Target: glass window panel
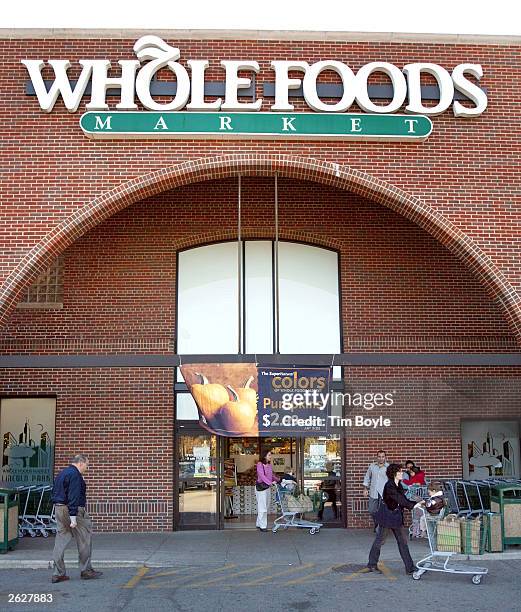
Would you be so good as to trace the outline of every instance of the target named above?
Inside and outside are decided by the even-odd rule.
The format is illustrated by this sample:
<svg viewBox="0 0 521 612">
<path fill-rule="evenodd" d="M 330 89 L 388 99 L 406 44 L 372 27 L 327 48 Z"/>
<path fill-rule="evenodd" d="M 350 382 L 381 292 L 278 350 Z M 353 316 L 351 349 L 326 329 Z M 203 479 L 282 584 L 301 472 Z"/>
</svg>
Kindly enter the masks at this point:
<svg viewBox="0 0 521 612">
<path fill-rule="evenodd" d="M 272 267 L 272 241 L 247 241 L 245 245 L 245 338 L 246 344 L 245 349 L 246 353 L 272 353 L 273 349 L 273 290 Z"/>
<path fill-rule="evenodd" d="M 323 523 L 342 523 L 342 502 L 341 498 L 342 488 L 342 464 L 341 455 L 342 445 L 339 436 L 328 436 L 326 437 L 306 437 L 303 442 L 304 450 L 304 491 L 313 501 L 313 513 L 308 514 L 310 520 L 317 520 Z"/>
<path fill-rule="evenodd" d="M 178 393 L 176 396 L 176 416 L 177 420 L 194 420 L 198 421 L 199 417 L 197 407 L 193 398 L 190 393 Z"/>
<path fill-rule="evenodd" d="M 231 242 L 206 246 L 181 252 L 179 258 L 178 301 L 178 352 L 182 354 L 197 354 L 236 353 L 238 339 L 237 266 L 237 243 Z"/>
<path fill-rule="evenodd" d="M 340 352 L 339 290 L 338 283 L 338 256 L 336 252 L 316 247 L 296 243 L 282 242 L 279 246 L 279 301 L 280 353 L 335 353 Z M 339 372 L 335 372 L 335 378 L 339 377 Z"/>
<path fill-rule="evenodd" d="M 237 277 L 238 272 L 237 251 L 237 242 L 228 242 L 200 247 L 179 253 L 178 288 L 178 320 L 177 349 L 179 354 L 230 354 L 237 353 L 238 343 L 238 296 Z M 180 373 L 178 380 L 182 380 Z"/>
<path fill-rule="evenodd" d="M 198 525 L 215 526 L 217 518 L 217 480 L 215 480 L 216 472 L 216 436 L 204 435 L 197 436 L 183 435 L 179 438 L 179 518 L 181 527 Z"/>
<path fill-rule="evenodd" d="M 280 348 L 281 353 L 340 353 L 339 289 L 338 284 L 338 256 L 334 251 L 297 243 L 281 242 L 279 246 Z M 184 251 L 179 254 L 178 287 L 178 352 L 182 354 L 201 354 L 236 353 L 238 336 L 237 323 L 238 316 L 237 291 L 237 243 L 231 242 L 217 244 Z M 273 288 L 272 241 L 246 241 L 245 246 L 245 350 L 250 353 L 271 353 L 273 349 Z M 342 369 L 334 367 L 334 379 L 340 378 Z"/>
</svg>

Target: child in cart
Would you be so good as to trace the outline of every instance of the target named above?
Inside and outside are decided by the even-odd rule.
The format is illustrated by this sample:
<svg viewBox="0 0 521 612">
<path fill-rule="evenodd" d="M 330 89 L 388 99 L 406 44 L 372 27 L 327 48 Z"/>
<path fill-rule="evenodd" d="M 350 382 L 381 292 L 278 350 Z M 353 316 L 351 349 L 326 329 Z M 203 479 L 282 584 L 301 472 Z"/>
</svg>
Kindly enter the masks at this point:
<svg viewBox="0 0 521 612">
<path fill-rule="evenodd" d="M 290 472 L 282 474 L 280 482 L 280 485 L 288 491 L 293 493 L 297 486 L 297 481 L 294 475 Z"/>
<path fill-rule="evenodd" d="M 425 510 L 431 515 L 439 515 L 445 506 L 445 502 L 441 482 L 433 481 L 428 486 L 429 499 L 420 501 L 412 510 L 413 517 L 412 532 L 412 537 L 426 537 L 426 532 L 427 528 L 424 513 L 421 511 L 420 506 L 425 505 Z"/>
</svg>

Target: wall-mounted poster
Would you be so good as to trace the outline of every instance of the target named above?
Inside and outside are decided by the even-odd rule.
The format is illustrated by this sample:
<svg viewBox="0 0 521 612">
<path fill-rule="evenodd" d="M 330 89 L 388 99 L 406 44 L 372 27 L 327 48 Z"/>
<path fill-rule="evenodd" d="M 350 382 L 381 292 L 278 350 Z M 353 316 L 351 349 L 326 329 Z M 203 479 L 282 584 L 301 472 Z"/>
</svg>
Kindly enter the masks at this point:
<svg viewBox="0 0 521 612">
<path fill-rule="evenodd" d="M 494 477 L 520 477 L 520 454 L 519 421 L 462 421 L 462 446 L 463 474 L 464 478 L 478 479 Z"/>
<path fill-rule="evenodd" d="M 52 398 L 5 398 L 0 400 L 0 439 L 2 444 L 0 482 L 7 487 L 48 484 L 52 484 L 53 480 L 54 449 L 55 443 L 55 422 L 56 400 Z"/>
</svg>

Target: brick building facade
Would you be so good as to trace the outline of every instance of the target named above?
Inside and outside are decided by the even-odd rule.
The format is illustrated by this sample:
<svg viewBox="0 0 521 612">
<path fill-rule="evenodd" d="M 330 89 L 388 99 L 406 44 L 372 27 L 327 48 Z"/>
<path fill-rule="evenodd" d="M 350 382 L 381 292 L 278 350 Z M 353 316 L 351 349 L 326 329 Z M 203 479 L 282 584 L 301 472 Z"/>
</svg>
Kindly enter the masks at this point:
<svg viewBox="0 0 521 612">
<path fill-rule="evenodd" d="M 365 469 L 381 446 L 393 460 L 415 457 L 431 478 L 462 475 L 461 425 L 467 419 L 520 421 L 519 393 L 521 321 L 521 178 L 519 164 L 521 108 L 512 78 L 521 68 L 519 39 L 425 39 L 339 35 L 326 40 L 299 40 L 298 33 L 272 34 L 273 39 L 202 33 L 197 39 L 175 31 L 162 37 L 181 48 L 183 58 L 210 58 L 208 80 L 223 81 L 219 59 L 256 59 L 263 68 L 255 80 L 259 98 L 263 81 L 273 78 L 268 62 L 279 58 L 314 62 L 333 57 L 356 70 L 369 61 L 388 61 L 400 67 L 413 61 L 432 62 L 450 69 L 461 63 L 481 63 L 489 107 L 479 118 L 455 118 L 450 110 L 432 118 L 434 131 L 425 142 L 242 140 L 88 140 L 77 125 L 86 97 L 76 113 L 67 112 L 60 99 L 48 115 L 24 89 L 29 76 L 20 59 L 70 59 L 70 78 L 78 77 L 78 61 L 83 58 L 131 59 L 135 37 L 91 33 L 78 38 L 26 33 L 1 35 L 0 109 L 3 131 L 0 219 L 0 317 L 0 397 L 56 397 L 56 470 L 80 447 L 94 463 L 88 479 L 92 512 L 100 529 L 167 530 L 178 527 L 175 369 L 157 366 L 125 367 L 110 357 L 176 354 L 176 269 L 180 250 L 236 239 L 237 176 L 241 174 L 242 238 L 273 240 L 274 173 L 278 174 L 279 238 L 338 251 L 342 352 L 361 354 L 431 354 L 484 356 L 483 365 L 435 365 L 349 366 L 344 369 L 345 384 L 396 389 L 397 402 L 389 413 L 393 424 L 387 431 L 346 431 L 343 452 L 342 494 L 347 526 L 367 526 L 361 483 Z M 17 307 L 26 290 L 61 256 L 62 291 L 60 308 Z M 105 366 L 30 367 L 31 357 L 38 356 L 106 356 Z M 14 368 L 8 357 L 26 357 Z M 306 110 L 299 100 L 295 110 Z"/>
</svg>

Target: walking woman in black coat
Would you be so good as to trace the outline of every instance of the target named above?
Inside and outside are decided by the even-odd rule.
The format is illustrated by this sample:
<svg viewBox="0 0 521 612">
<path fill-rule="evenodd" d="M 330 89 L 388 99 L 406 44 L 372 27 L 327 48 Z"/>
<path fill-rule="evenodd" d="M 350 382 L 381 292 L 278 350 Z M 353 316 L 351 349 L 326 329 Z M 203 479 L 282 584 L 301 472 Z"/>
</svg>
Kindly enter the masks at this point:
<svg viewBox="0 0 521 612">
<path fill-rule="evenodd" d="M 381 572 L 377 566 L 380 555 L 380 551 L 384 538 L 387 529 L 391 529 L 397 542 L 400 555 L 405 565 L 406 573 L 411 574 L 416 570 L 408 548 L 407 539 L 403 525 L 403 509 L 406 508 L 410 510 L 414 507 L 416 502 L 411 501 L 405 497 L 404 490 L 401 484 L 404 471 L 399 464 L 393 463 L 388 466 L 386 472 L 388 479 L 383 491 L 383 501 L 377 514 L 378 524 L 376 531 L 376 536 L 369 554 L 368 570 L 372 572 Z"/>
</svg>

